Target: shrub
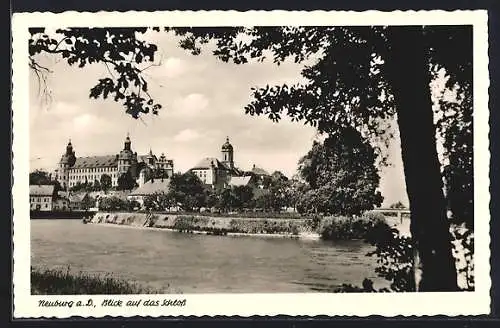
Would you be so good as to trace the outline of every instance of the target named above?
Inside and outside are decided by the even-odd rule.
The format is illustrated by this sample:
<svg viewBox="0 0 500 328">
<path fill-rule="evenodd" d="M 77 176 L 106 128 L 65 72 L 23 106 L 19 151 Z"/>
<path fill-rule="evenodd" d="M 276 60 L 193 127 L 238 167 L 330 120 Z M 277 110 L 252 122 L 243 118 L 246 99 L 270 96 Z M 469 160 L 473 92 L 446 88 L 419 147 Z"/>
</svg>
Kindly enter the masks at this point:
<svg viewBox="0 0 500 328">
<path fill-rule="evenodd" d="M 365 239 L 369 231 L 380 225 L 386 225 L 384 216 L 379 213 L 370 212 L 372 214 L 367 214 L 360 217 L 347 217 L 343 216 L 324 218 L 318 225 L 317 231 L 319 232 L 323 239 L 332 240 Z"/>
</svg>

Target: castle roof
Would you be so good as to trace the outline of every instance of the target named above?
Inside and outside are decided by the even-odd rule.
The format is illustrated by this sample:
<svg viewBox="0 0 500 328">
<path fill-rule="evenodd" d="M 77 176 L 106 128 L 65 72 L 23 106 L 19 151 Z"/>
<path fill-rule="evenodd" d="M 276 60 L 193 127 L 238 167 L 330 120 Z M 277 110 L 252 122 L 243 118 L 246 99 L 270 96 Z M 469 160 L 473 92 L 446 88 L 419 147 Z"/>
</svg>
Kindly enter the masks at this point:
<svg viewBox="0 0 500 328">
<path fill-rule="evenodd" d="M 55 186 L 53 185 L 30 185 L 30 196 L 50 196 L 54 195 L 54 190 Z"/>
<path fill-rule="evenodd" d="M 250 181 L 252 177 L 250 176 L 236 177 L 232 176 L 229 182 L 230 187 L 231 186 L 247 186 Z"/>
<path fill-rule="evenodd" d="M 255 166 L 256 165 L 254 165 L 251 171 L 253 173 L 256 175 L 264 175 L 269 176 L 269 173 L 263 169 Z"/>
<path fill-rule="evenodd" d="M 135 196 L 150 195 L 157 193 L 163 193 L 167 192 L 170 184 L 170 179 L 151 179 L 145 183 L 140 187 L 139 187 L 130 193 L 131 196 Z"/>
<path fill-rule="evenodd" d="M 226 165 L 214 157 L 206 157 L 199 161 L 192 169 L 210 169 L 214 164 L 215 168 L 229 170 L 231 169 Z"/>
<path fill-rule="evenodd" d="M 100 156 L 80 157 L 76 158 L 76 161 L 72 168 L 85 168 L 108 167 L 117 166 L 117 159 L 116 155 L 106 155 L 104 156 Z"/>
<path fill-rule="evenodd" d="M 157 160 L 157 156 L 152 154 L 148 154 L 144 155 L 138 155 L 137 158 L 138 162 L 142 162 L 140 161 L 147 163 L 147 159 L 151 157 L 152 157 L 156 160 Z"/>
</svg>

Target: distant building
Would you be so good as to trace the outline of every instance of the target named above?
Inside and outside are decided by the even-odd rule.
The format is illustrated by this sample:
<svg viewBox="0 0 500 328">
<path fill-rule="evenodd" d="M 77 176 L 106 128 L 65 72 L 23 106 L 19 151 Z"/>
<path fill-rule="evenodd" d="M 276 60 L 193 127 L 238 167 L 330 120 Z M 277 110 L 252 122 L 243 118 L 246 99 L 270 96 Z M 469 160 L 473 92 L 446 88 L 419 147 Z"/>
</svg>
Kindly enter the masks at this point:
<svg viewBox="0 0 500 328">
<path fill-rule="evenodd" d="M 228 136 L 225 143 L 221 146 L 221 158 L 220 160 L 214 157 L 208 157 L 201 160 L 193 167 L 189 170 L 193 173 L 207 186 L 219 189 L 228 187 L 231 177 L 236 177 L 243 176 L 245 172 L 235 167 L 234 161 L 234 147 L 230 144 Z"/>
<path fill-rule="evenodd" d="M 64 189 L 72 188 L 79 183 L 92 183 L 96 180 L 100 182 L 101 176 L 105 174 L 111 177 L 111 186 L 114 187 L 118 186 L 118 179 L 122 174 L 130 173 L 140 186 L 154 176 L 159 174 L 165 177 L 171 177 L 174 171 L 174 165 L 173 160 L 167 159 L 163 153 L 159 158 L 150 150 L 149 154 L 137 156 L 137 152 L 132 152 L 131 141 L 128 134 L 124 143 L 124 147 L 118 154 L 114 155 L 83 157 L 76 157 L 71 140 L 67 144 L 66 151 L 61 157 L 55 177 Z"/>
<path fill-rule="evenodd" d="M 209 157 L 201 159 L 196 165 L 189 170 L 189 171 L 193 173 L 207 186 L 218 189 L 234 186 L 247 185 L 256 188 L 263 188 L 268 185 L 269 178 L 271 177 L 267 171 L 254 165 L 250 171 L 245 171 L 235 166 L 234 159 L 234 148 L 227 137 L 225 142 L 221 147 L 221 158 Z"/>
<path fill-rule="evenodd" d="M 167 193 L 169 189 L 170 183 L 170 178 L 163 179 L 152 179 L 144 183 L 144 184 L 133 191 L 126 198 L 131 201 L 136 201 L 142 206 L 144 205 L 144 201 L 145 197 L 156 194 Z"/>
<path fill-rule="evenodd" d="M 57 197 L 54 185 L 30 185 L 30 210 L 39 211 L 52 211 L 53 209 L 54 202 Z"/>
<path fill-rule="evenodd" d="M 256 185 L 256 180 L 254 176 L 234 176 L 229 179 L 229 183 L 228 183 L 230 187 L 246 186 L 255 187 Z"/>
<path fill-rule="evenodd" d="M 67 193 L 65 192 L 58 192 L 54 195 L 56 195 L 53 200 L 53 210 L 59 210 L 64 211 L 71 210 L 70 204 L 70 200 Z"/>
<path fill-rule="evenodd" d="M 264 188 L 268 188 L 269 184 L 270 184 L 271 176 L 267 171 L 253 164 L 252 170 L 245 174 L 249 175 L 253 177 L 253 182 L 255 186 L 262 189 Z"/>
<path fill-rule="evenodd" d="M 69 203 L 71 210 L 84 210 L 83 201 L 86 196 L 88 197 L 86 193 L 80 193 L 76 194 L 71 194 L 69 197 Z"/>
</svg>

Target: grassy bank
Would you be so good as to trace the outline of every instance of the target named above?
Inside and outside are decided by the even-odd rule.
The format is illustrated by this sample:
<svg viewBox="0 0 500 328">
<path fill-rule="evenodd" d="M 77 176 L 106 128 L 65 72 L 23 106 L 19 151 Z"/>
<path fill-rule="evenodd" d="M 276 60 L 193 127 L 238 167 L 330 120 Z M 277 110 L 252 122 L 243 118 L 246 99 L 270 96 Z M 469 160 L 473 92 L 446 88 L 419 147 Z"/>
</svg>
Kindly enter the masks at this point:
<svg viewBox="0 0 500 328">
<path fill-rule="evenodd" d="M 108 275 L 94 275 L 81 272 L 77 273 L 71 272 L 69 268 L 65 270 L 55 270 L 39 268 L 31 268 L 31 294 L 36 295 L 56 295 L 89 294 L 155 294 L 163 292 L 148 288 Z"/>
</svg>

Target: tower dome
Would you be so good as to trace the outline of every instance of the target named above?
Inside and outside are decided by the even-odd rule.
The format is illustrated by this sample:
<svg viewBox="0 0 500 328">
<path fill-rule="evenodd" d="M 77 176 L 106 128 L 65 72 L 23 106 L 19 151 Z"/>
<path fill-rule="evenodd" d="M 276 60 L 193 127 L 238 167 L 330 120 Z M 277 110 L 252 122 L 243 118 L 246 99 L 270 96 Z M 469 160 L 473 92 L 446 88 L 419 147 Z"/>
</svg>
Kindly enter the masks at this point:
<svg viewBox="0 0 500 328">
<path fill-rule="evenodd" d="M 62 156 L 60 162 L 62 164 L 66 164 L 70 166 L 74 165 L 76 159 L 72 144 L 70 139 L 66 147 L 66 151 Z"/>
<path fill-rule="evenodd" d="M 234 169 L 234 154 L 233 147 L 230 143 L 229 141 L 229 137 L 227 137 L 225 142 L 222 146 L 221 152 L 222 154 L 222 162 L 227 165 L 230 169 Z"/>
<path fill-rule="evenodd" d="M 233 147 L 229 141 L 229 137 L 226 137 L 226 141 L 222 146 L 222 150 L 225 151 L 225 150 L 228 151 L 232 151 L 233 149 Z"/>
</svg>

